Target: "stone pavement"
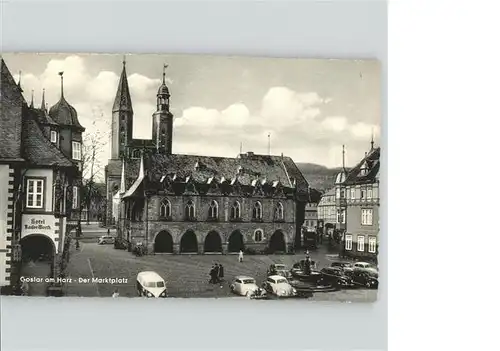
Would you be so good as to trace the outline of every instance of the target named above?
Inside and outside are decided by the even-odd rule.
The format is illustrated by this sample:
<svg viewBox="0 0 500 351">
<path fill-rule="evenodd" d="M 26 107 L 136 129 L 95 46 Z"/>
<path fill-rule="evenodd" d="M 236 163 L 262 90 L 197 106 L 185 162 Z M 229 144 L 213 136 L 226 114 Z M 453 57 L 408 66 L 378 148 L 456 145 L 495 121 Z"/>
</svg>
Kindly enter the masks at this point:
<svg viewBox="0 0 500 351">
<path fill-rule="evenodd" d="M 127 278 L 128 282 L 124 284 L 94 284 L 88 283 L 82 284 L 74 282 L 66 284 L 66 296 L 99 296 L 108 297 L 112 295 L 114 289 L 118 289 L 120 296 L 132 297 L 136 296 L 135 278 L 140 271 L 152 270 L 158 273 L 166 280 L 169 296 L 174 297 L 234 297 L 229 288 L 229 281 L 237 275 L 247 275 L 255 278 L 259 284 L 265 281 L 267 269 L 271 263 L 283 263 L 291 267 L 293 263 L 303 258 L 304 254 L 290 255 L 245 255 L 243 263 L 239 263 L 237 255 L 175 255 L 161 254 L 137 257 L 127 251 L 114 249 L 112 245 L 98 245 L 93 242 L 81 244 L 81 250 L 77 251 L 72 247 L 68 269 L 69 275 L 74 280 L 80 278 Z M 341 301 L 345 300 L 370 301 L 376 299 L 376 291 L 358 289 L 354 291 L 341 291 L 333 293 L 323 293 L 319 300 L 332 300 Z M 226 283 L 222 287 L 208 283 L 209 277 L 209 270 L 215 261 L 224 265 Z M 311 253 L 311 258 L 317 261 L 320 267 L 328 266 L 332 258 L 327 257 L 324 253 Z"/>
</svg>

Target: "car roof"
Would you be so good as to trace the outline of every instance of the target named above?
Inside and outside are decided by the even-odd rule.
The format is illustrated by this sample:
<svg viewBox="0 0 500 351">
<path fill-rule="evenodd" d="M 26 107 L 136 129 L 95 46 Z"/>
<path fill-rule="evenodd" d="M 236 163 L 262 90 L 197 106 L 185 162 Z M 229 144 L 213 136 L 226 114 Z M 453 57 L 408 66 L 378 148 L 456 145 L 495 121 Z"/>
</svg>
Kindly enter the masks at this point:
<svg viewBox="0 0 500 351">
<path fill-rule="evenodd" d="M 237 276 L 236 275 L 235 279 L 241 279 L 239 280 L 246 279 L 251 279 L 255 280 L 255 279 L 249 276 L 241 275 Z"/>
<path fill-rule="evenodd" d="M 163 278 L 157 273 L 153 271 L 144 271 L 139 273 L 138 272 L 137 279 L 158 280 L 163 280 Z"/>
<path fill-rule="evenodd" d="M 286 264 L 282 263 L 273 263 L 274 266 L 286 266 Z"/>
<path fill-rule="evenodd" d="M 363 262 L 362 261 L 358 262 L 355 262 L 355 264 L 358 264 L 369 265 L 371 264 L 367 262 Z"/>
<path fill-rule="evenodd" d="M 286 278 L 280 275 L 272 275 L 267 278 L 271 278 L 275 280 L 280 279 L 286 279 Z"/>
</svg>

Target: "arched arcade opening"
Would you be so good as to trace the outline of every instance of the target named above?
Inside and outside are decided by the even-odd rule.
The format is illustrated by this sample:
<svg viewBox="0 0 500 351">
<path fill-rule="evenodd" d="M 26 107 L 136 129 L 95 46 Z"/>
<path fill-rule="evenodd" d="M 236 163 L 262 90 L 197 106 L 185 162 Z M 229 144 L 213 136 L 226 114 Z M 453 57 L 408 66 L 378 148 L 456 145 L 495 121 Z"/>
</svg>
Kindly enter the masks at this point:
<svg viewBox="0 0 500 351">
<path fill-rule="evenodd" d="M 31 234 L 21 239 L 20 241 L 22 258 L 23 262 L 32 261 L 52 262 L 56 252 L 55 246 L 52 240 L 48 236 L 41 234 Z"/>
<path fill-rule="evenodd" d="M 210 231 L 207 235 L 204 242 L 204 252 L 218 252 L 216 253 L 222 252 L 222 241 L 221 237 L 219 233 L 215 231 Z"/>
<path fill-rule="evenodd" d="M 173 239 L 170 233 L 166 231 L 160 231 L 156 236 L 154 242 L 154 252 L 157 253 L 173 253 Z"/>
<path fill-rule="evenodd" d="M 181 239 L 180 246 L 180 252 L 183 253 L 197 253 L 198 251 L 198 242 L 196 236 L 196 234 L 191 230 L 187 230 L 183 235 Z"/>
<path fill-rule="evenodd" d="M 244 245 L 243 234 L 238 230 L 234 230 L 231 234 L 228 239 L 228 252 L 239 252 L 240 250 L 244 251 Z"/>
<path fill-rule="evenodd" d="M 273 234 L 270 239 L 269 244 L 269 249 L 270 253 L 285 252 L 286 252 L 286 244 L 284 234 L 281 230 L 276 230 Z"/>
</svg>

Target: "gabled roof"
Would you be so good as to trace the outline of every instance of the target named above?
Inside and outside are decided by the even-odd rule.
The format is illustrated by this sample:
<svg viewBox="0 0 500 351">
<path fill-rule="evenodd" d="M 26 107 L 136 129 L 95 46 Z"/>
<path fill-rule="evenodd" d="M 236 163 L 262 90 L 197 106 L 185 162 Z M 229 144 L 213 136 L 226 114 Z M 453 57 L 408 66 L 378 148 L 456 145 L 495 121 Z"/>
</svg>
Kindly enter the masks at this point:
<svg viewBox="0 0 500 351">
<path fill-rule="evenodd" d="M 354 167 L 349 171 L 345 183 L 347 185 L 373 183 L 377 181 L 377 177 L 380 167 L 380 147 L 376 147 L 378 148 L 371 149 L 365 157 Z M 363 174 L 362 169 L 365 167 L 367 167 L 365 172 Z"/>
<path fill-rule="evenodd" d="M 25 159 L 35 166 L 46 166 L 50 167 L 54 166 L 65 167 L 76 167 L 74 163 L 67 158 L 57 147 L 46 138 L 37 122 L 37 112 L 32 109 L 26 109 L 25 119 L 23 125 L 23 155 Z"/>
<path fill-rule="evenodd" d="M 26 103 L 19 86 L 15 83 L 14 79 L 4 61 L 2 57 L 0 60 L 0 160 L 18 161 L 22 161 L 21 148 L 22 142 L 21 138 L 22 122 L 22 113 L 23 107 Z"/>
</svg>

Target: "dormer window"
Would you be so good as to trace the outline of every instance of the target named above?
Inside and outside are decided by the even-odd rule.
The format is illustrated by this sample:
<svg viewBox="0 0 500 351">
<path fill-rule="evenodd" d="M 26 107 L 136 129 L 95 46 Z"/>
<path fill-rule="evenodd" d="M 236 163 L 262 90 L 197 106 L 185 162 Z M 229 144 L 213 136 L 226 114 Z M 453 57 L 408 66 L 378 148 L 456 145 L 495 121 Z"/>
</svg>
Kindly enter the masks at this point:
<svg viewBox="0 0 500 351">
<path fill-rule="evenodd" d="M 50 133 L 50 141 L 53 143 L 57 143 L 58 135 L 57 131 L 52 130 Z"/>
<path fill-rule="evenodd" d="M 240 166 L 238 166 L 237 170 L 237 174 L 241 174 L 243 170 L 244 169 Z"/>
<path fill-rule="evenodd" d="M 194 167 L 195 170 L 198 170 L 200 167 L 199 161 L 198 163 L 197 161 Z"/>
<path fill-rule="evenodd" d="M 81 161 L 82 160 L 82 156 L 81 143 L 77 141 L 73 141 L 72 144 L 72 158 L 75 160 Z"/>
</svg>

